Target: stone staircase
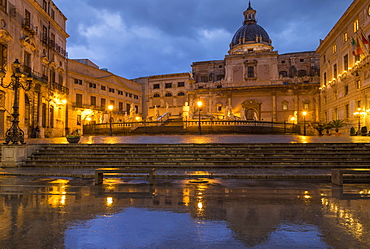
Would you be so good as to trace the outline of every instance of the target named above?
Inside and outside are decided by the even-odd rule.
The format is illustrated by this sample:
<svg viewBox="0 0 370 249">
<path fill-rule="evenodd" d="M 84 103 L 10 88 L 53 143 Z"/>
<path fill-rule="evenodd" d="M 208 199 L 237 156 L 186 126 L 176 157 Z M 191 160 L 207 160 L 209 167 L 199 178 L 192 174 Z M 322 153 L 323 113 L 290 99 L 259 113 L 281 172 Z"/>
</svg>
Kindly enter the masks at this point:
<svg viewBox="0 0 370 249">
<path fill-rule="evenodd" d="M 75 168 L 90 169 L 105 167 L 144 168 L 194 170 L 223 169 L 283 169 L 287 170 L 304 169 L 359 168 L 370 168 L 370 144 L 309 143 L 309 144 L 288 143 L 234 144 L 222 144 L 217 144 L 56 144 L 42 145 L 38 151 L 19 165 L 21 167 Z"/>
</svg>

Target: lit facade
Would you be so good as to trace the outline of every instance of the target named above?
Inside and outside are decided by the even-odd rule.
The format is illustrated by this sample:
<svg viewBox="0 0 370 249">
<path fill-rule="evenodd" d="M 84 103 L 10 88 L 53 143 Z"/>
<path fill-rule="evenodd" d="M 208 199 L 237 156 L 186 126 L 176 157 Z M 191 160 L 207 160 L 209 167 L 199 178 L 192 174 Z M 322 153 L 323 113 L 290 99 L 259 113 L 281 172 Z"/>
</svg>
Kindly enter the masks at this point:
<svg viewBox="0 0 370 249">
<path fill-rule="evenodd" d="M 189 92 L 189 100 L 193 113 L 196 109 L 195 104 L 200 99 L 204 104 L 202 108 L 204 113 L 217 119 L 235 119 L 276 122 L 302 122 L 302 111 L 307 111 L 306 120 L 310 122 L 319 122 L 319 103 L 318 99 L 319 79 L 319 55 L 314 52 L 300 52 L 279 55 L 277 51 L 273 51 L 272 42 L 267 33 L 256 21 L 256 12 L 250 5 L 244 13 L 244 24 L 235 34 L 230 45 L 230 50 L 223 60 L 199 62 L 193 62 L 192 67 L 193 84 Z"/>
<path fill-rule="evenodd" d="M 68 129 L 68 133 L 83 133 L 82 129 L 84 124 L 93 124 L 108 123 L 110 114 L 113 122 L 128 122 L 141 120 L 142 116 L 142 85 L 138 83 L 113 74 L 106 69 L 101 69 L 94 63 L 87 59 L 79 59 L 75 60 L 68 60 L 68 86 L 70 90 L 67 115 L 68 119 L 67 125 Z M 109 104 L 113 106 L 112 113 L 108 109 Z"/>
<path fill-rule="evenodd" d="M 64 134 L 65 116 L 61 113 L 65 113 L 65 107 L 61 102 L 67 98 L 68 90 L 65 86 L 66 80 L 66 40 L 68 36 L 65 30 L 66 18 L 52 1 L 40 0 L 19 0 L 15 1 L 7 0 L 1 0 L 0 5 L 0 52 L 3 56 L 0 59 L 1 68 L 5 69 L 7 73 L 4 80 L 5 83 L 10 82 L 10 77 L 12 73 L 12 64 L 17 58 L 22 66 L 20 70 L 26 74 L 32 73 L 33 79 L 33 85 L 30 91 L 20 91 L 19 104 L 20 121 L 19 126 L 25 133 L 25 137 L 31 137 L 33 133 L 33 129 L 38 125 L 41 129 L 41 136 L 51 137 L 52 136 L 60 136 Z M 12 104 L 14 99 L 12 90 L 0 87 L 0 138 L 3 138 L 3 134 L 11 125 Z"/>
<path fill-rule="evenodd" d="M 320 88 L 321 110 L 321 118 L 322 122 L 328 122 L 332 120 L 344 120 L 349 125 L 345 128 L 348 132 L 348 128 L 353 127 L 357 128 L 359 122 L 361 126 L 370 126 L 370 59 L 369 53 L 370 27 L 370 5 L 368 0 L 355 0 L 321 43 L 317 50 L 320 55 L 321 73 Z M 353 113 L 364 113 L 359 117 Z"/>
<path fill-rule="evenodd" d="M 183 107 L 188 100 L 188 96 L 187 92 L 190 88 L 190 73 L 178 73 L 176 74 L 172 74 L 158 75 L 138 78 L 134 80 L 142 84 L 143 88 L 143 106 L 146 106 L 143 110 L 143 117 L 145 117 L 149 120 L 155 120 L 156 117 L 161 116 L 166 113 L 170 113 L 172 117 L 173 116 L 181 116 L 183 109 Z"/>
</svg>

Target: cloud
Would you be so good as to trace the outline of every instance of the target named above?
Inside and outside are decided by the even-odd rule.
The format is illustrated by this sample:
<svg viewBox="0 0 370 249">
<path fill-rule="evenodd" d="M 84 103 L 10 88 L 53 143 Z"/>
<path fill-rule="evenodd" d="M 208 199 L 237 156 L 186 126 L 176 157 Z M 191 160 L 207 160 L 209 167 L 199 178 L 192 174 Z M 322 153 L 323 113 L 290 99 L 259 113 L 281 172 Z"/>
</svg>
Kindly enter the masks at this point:
<svg viewBox="0 0 370 249">
<path fill-rule="evenodd" d="M 242 0 L 225 1 L 221 0 L 190 0 L 184 1 L 162 0 L 109 0 L 105 1 L 97 0 L 53 0 L 68 19 L 67 30 L 70 35 L 67 44 L 67 49 L 71 58 L 89 58 L 101 67 L 107 68 L 114 73 L 129 78 L 168 73 L 186 72 L 191 70 L 190 65 L 196 61 L 223 59 L 229 49 L 229 44 L 234 34 L 242 24 L 244 11 L 248 6 L 248 1 Z M 319 39 L 323 39 L 352 2 L 352 0 L 328 0 L 324 1 L 316 0 L 284 0 L 280 1 L 272 0 L 252 0 L 252 7 L 257 10 L 258 24 L 262 26 L 268 33 L 276 50 L 282 53 L 315 50 L 319 44 Z"/>
</svg>

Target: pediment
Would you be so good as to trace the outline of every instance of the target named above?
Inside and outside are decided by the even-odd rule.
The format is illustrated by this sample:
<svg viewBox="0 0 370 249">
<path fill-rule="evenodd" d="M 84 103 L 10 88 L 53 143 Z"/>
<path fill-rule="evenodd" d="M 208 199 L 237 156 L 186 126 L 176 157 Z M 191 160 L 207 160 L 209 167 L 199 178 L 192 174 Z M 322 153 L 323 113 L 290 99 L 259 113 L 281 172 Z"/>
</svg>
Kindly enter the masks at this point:
<svg viewBox="0 0 370 249">
<path fill-rule="evenodd" d="M 10 42 L 13 38 L 10 34 L 6 29 L 0 29 L 0 42 L 4 42 L 6 43 Z"/>
</svg>

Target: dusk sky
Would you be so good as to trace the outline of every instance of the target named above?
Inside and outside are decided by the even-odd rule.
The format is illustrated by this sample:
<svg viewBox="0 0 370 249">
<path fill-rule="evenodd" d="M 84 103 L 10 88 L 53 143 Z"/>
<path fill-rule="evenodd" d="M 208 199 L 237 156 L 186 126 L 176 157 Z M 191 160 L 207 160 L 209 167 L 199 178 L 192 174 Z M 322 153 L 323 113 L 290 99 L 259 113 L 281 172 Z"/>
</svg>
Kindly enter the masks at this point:
<svg viewBox="0 0 370 249">
<path fill-rule="evenodd" d="M 88 58 L 102 68 L 106 68 L 111 72 L 129 79 L 146 76 L 163 74 L 187 72 L 191 71 L 191 64 L 196 61 L 219 60 L 228 54 L 229 44 L 234 34 L 242 25 L 243 19 L 243 12 L 248 8 L 248 0 L 189 0 L 183 1 L 173 0 L 53 0 L 68 19 L 67 24 L 67 31 L 70 36 L 67 41 L 67 49 L 70 59 L 77 59 Z M 252 7 L 257 11 L 258 24 L 266 30 L 273 42 L 274 50 L 280 54 L 292 52 L 311 51 L 316 50 L 319 44 L 319 39 L 323 39 L 354 0 L 251 0 Z"/>
</svg>

